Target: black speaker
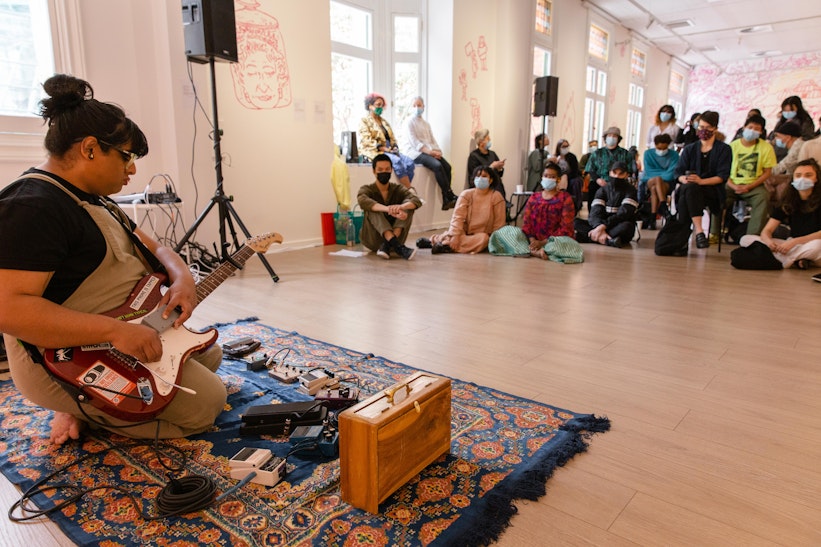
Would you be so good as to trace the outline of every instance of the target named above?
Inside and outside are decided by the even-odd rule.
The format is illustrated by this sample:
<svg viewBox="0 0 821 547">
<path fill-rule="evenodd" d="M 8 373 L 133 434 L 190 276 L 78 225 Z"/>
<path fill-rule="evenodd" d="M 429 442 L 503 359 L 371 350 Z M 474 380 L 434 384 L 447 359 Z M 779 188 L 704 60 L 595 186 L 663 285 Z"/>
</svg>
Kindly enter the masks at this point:
<svg viewBox="0 0 821 547">
<path fill-rule="evenodd" d="M 545 76 L 534 79 L 533 116 L 557 116 L 558 89 L 558 77 L 552 76 Z"/>
<path fill-rule="evenodd" d="M 186 54 L 189 60 L 200 63 L 207 63 L 210 59 L 237 62 L 238 60 L 234 0 L 182 0 L 182 13 Z"/>
</svg>

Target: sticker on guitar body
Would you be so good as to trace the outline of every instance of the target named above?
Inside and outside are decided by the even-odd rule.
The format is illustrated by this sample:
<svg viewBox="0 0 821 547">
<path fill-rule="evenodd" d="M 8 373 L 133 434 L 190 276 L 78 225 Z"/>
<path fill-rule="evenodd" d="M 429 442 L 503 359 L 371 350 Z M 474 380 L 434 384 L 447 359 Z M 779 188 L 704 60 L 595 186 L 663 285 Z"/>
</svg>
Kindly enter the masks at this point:
<svg viewBox="0 0 821 547">
<path fill-rule="evenodd" d="M 122 394 L 129 394 L 137 388 L 136 384 L 101 362 L 97 361 L 93 366 L 87 369 L 84 373 L 77 377 L 80 384 L 91 388 L 114 405 L 120 404 L 123 400 Z"/>
</svg>

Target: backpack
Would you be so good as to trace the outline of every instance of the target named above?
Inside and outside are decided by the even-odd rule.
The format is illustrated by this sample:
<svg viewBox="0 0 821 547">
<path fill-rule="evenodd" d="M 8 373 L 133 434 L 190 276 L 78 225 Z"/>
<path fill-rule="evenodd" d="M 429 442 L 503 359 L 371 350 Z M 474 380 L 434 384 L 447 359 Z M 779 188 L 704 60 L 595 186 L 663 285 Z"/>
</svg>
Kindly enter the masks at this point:
<svg viewBox="0 0 821 547">
<path fill-rule="evenodd" d="M 686 256 L 688 253 L 688 244 L 691 232 L 690 223 L 683 222 L 674 218 L 669 218 L 659 232 L 655 241 L 655 254 L 659 256 Z"/>
</svg>

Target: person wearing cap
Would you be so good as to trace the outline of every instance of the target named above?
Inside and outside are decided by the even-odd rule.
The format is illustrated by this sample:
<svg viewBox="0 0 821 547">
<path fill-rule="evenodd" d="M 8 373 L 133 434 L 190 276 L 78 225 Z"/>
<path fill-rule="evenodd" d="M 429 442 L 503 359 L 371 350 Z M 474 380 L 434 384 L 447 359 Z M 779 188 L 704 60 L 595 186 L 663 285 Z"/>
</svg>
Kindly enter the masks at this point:
<svg viewBox="0 0 821 547">
<path fill-rule="evenodd" d="M 589 220 L 576 219 L 574 223 L 576 238 L 579 243 L 597 243 L 614 247 L 621 247 L 628 244 L 635 234 L 636 224 L 638 216 L 638 204 L 636 188 L 628 180 L 628 165 L 620 160 L 612 164 L 606 185 L 598 188 L 592 203 Z"/>
<path fill-rule="evenodd" d="M 799 161 L 799 156 L 805 142 L 801 135 L 801 128 L 797 122 L 791 121 L 780 126 L 774 133 L 774 143 L 777 156 L 779 149 L 787 151 L 786 155 L 772 170 L 772 176 L 764 182 L 772 202 L 779 203 L 787 184 L 791 181 L 792 174 Z"/>
<path fill-rule="evenodd" d="M 605 146 L 597 149 L 591 156 L 586 165 L 586 170 L 590 175 L 590 180 L 587 197 L 588 203 L 588 208 L 592 213 L 592 204 L 598 190 L 605 187 L 611 170 L 614 163 L 621 162 L 627 166 L 628 175 L 634 175 L 635 171 L 630 171 L 633 162 L 628 150 L 619 146 L 622 139 L 621 130 L 614 126 L 607 129 L 602 136 Z"/>
<path fill-rule="evenodd" d="M 697 127 L 698 142 L 690 143 L 682 150 L 676 172 L 676 177 L 680 185 L 677 190 L 678 195 L 676 201 L 678 218 L 683 221 L 692 220 L 695 236 L 695 243 L 698 248 L 708 248 L 710 243 L 702 228 L 702 217 L 705 206 L 709 207 L 714 216 L 718 215 L 725 199 L 724 186 L 729 177 L 732 164 L 732 151 L 729 145 L 715 138 L 719 121 L 719 114 L 714 111 L 706 111 L 700 115 Z M 711 230 L 718 238 L 718 220 L 709 223 Z"/>
<path fill-rule="evenodd" d="M 746 120 L 742 138 L 731 143 L 732 157 L 731 175 L 727 182 L 726 191 L 728 203 L 737 200 L 742 200 L 751 207 L 750 217 L 747 227 L 747 234 L 759 234 L 763 228 L 768 216 L 769 193 L 763 183 L 769 178 L 773 168 L 776 164 L 776 155 L 772 146 L 766 139 L 762 138 L 765 121 L 763 117 L 754 115 Z"/>
</svg>

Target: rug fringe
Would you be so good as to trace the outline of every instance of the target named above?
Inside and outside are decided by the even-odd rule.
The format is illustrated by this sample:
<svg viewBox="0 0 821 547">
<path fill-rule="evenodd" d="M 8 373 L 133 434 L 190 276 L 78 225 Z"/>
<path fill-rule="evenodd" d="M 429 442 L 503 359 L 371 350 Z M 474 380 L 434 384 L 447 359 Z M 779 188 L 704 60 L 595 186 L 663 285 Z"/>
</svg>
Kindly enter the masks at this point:
<svg viewBox="0 0 821 547">
<path fill-rule="evenodd" d="M 519 511 L 513 502 L 517 499 L 524 499 L 535 501 L 546 493 L 546 482 L 553 474 L 556 468 L 563 466 L 578 453 L 586 452 L 588 445 L 586 439 L 596 433 L 604 432 L 610 430 L 610 420 L 605 417 L 598 417 L 592 414 L 571 419 L 559 429 L 571 434 L 559 447 L 552 447 L 552 453 L 535 467 L 524 472 L 518 478 L 509 477 L 485 496 L 483 514 L 478 521 L 483 523 L 481 529 L 475 527 L 463 532 L 459 537 L 459 545 L 478 546 L 485 546 L 497 541 L 506 528 L 510 525 L 510 519 Z"/>
<path fill-rule="evenodd" d="M 228 326 L 235 324 L 250 322 L 258 321 L 260 319 L 256 316 L 253 316 L 241 319 L 238 319 L 234 321 L 223 323 L 215 323 L 205 328 L 218 328 Z"/>
</svg>

